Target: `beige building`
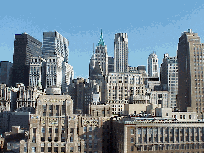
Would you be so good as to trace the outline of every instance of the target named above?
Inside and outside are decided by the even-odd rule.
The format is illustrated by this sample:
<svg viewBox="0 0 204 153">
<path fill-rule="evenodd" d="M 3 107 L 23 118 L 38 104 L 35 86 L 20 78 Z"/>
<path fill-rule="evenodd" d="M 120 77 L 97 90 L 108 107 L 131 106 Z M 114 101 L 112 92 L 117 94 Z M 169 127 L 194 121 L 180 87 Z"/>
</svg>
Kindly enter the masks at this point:
<svg viewBox="0 0 204 153">
<path fill-rule="evenodd" d="M 112 136 L 113 140 L 112 145 L 115 146 L 112 152 L 124 153 L 151 152 L 163 152 L 167 153 L 186 152 L 199 152 L 204 151 L 204 122 L 192 121 L 177 121 L 162 119 L 146 118 L 144 121 L 144 118 L 136 120 L 124 118 L 118 121 L 113 119 L 112 129 L 113 127 Z"/>
<path fill-rule="evenodd" d="M 106 90 L 106 103 L 111 105 L 112 107 L 112 114 L 122 114 L 124 111 L 124 104 L 131 103 L 149 103 L 149 99 L 148 96 L 145 96 L 146 90 L 142 75 L 143 74 L 133 73 L 129 73 L 117 72 L 119 73 L 112 72 L 114 73 L 109 73 L 107 77 Z"/>
<path fill-rule="evenodd" d="M 17 92 L 16 107 L 16 111 L 28 111 L 34 113 L 37 105 L 36 101 L 39 96 L 39 95 L 43 95 L 45 94 L 42 90 L 38 90 L 36 86 L 34 87 L 30 86 L 26 87 L 22 84 L 17 84 L 16 88 L 11 89 L 16 92 Z"/>
<path fill-rule="evenodd" d="M 79 130 L 79 134 L 80 138 L 84 140 L 84 153 L 91 153 L 89 152 L 96 153 L 109 153 L 111 148 L 110 147 L 110 128 L 111 130 L 110 121 L 110 117 L 102 117 L 84 116 L 80 116 L 79 119 L 79 124 L 78 126 Z"/>
<path fill-rule="evenodd" d="M 90 105 L 90 113 L 89 114 L 94 117 L 111 117 L 112 113 L 110 112 L 112 112 L 111 107 L 111 105 Z"/>
<path fill-rule="evenodd" d="M 22 140 L 21 143 L 20 152 L 46 152 L 44 153 L 52 152 L 56 152 L 67 153 L 71 152 L 78 153 L 89 153 L 91 152 L 96 153 L 109 152 L 110 150 L 110 124 L 110 117 L 110 106 L 103 105 L 102 107 L 96 107 L 98 106 L 92 107 L 93 116 L 85 116 L 73 114 L 73 101 L 69 95 L 55 95 L 52 93 L 59 94 L 54 90 L 49 89 L 47 93 L 49 95 L 42 95 L 37 99 L 37 103 L 36 114 L 31 114 L 30 123 L 29 134 L 27 140 Z"/>
<path fill-rule="evenodd" d="M 167 118 L 171 118 L 175 119 L 179 121 L 198 121 L 197 114 L 196 112 L 172 112 L 172 108 L 156 108 L 155 111 L 156 111 L 155 115 L 158 117 Z"/>
<path fill-rule="evenodd" d="M 26 143 L 23 139 L 21 142 L 21 152 L 77 152 L 84 152 L 83 147 L 83 140 L 78 139 L 77 130 L 78 121 L 77 119 L 77 115 L 73 115 L 73 103 L 69 95 L 42 95 L 38 98 L 37 103 L 38 103 L 36 113 L 31 116 L 29 134 L 29 138 Z"/>
<path fill-rule="evenodd" d="M 150 97 L 150 103 L 154 105 L 158 105 L 156 106 L 164 108 L 168 108 L 170 107 L 169 102 L 169 94 L 168 96 L 169 92 L 167 91 L 152 91 Z"/>
<path fill-rule="evenodd" d="M 143 113 L 147 111 L 147 105 L 149 104 L 125 104 L 124 107 L 124 115 L 135 115 Z"/>
</svg>

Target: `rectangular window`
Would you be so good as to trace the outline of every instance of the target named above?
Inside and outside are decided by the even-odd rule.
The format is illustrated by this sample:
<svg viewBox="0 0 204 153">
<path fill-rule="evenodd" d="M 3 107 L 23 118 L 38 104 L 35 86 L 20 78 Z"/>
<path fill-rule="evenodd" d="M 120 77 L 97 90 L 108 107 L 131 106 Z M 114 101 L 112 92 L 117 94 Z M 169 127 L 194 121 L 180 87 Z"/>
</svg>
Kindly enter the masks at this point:
<svg viewBox="0 0 204 153">
<path fill-rule="evenodd" d="M 36 133 L 36 128 L 33 128 L 33 133 Z"/>
<path fill-rule="evenodd" d="M 52 133 L 52 128 L 49 128 L 49 133 Z"/>
<path fill-rule="evenodd" d="M 58 133 L 58 128 L 55 128 L 55 133 Z"/>
<path fill-rule="evenodd" d="M 131 137 L 131 143 L 134 143 L 134 139 L 135 138 Z"/>
<path fill-rule="evenodd" d="M 131 151 L 134 151 L 134 146 L 131 146 Z"/>
<path fill-rule="evenodd" d="M 87 127 L 84 127 L 84 132 L 87 132 Z"/>
<path fill-rule="evenodd" d="M 92 130 L 92 127 L 89 127 L 89 132 L 93 131 Z"/>
<path fill-rule="evenodd" d="M 32 147 L 32 152 L 36 152 L 36 147 Z"/>
<path fill-rule="evenodd" d="M 130 130 L 131 134 L 134 134 L 134 129 L 132 129 Z"/>
</svg>

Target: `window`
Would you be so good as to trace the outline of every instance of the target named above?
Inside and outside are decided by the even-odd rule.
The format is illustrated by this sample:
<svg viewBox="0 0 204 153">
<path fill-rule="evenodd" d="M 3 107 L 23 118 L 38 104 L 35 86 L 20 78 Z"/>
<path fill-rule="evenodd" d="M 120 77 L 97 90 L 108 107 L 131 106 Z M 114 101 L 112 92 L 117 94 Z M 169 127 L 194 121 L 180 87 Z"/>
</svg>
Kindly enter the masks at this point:
<svg viewBox="0 0 204 153">
<path fill-rule="evenodd" d="M 135 138 L 131 137 L 131 143 L 134 143 L 134 139 Z"/>
<path fill-rule="evenodd" d="M 74 152 L 74 147 L 70 147 L 70 152 Z"/>
<path fill-rule="evenodd" d="M 87 127 L 84 127 L 84 132 L 87 132 Z"/>
<path fill-rule="evenodd" d="M 92 140 L 92 135 L 89 135 L 89 140 Z"/>
<path fill-rule="evenodd" d="M 49 128 L 49 133 L 52 133 L 52 128 Z"/>
<path fill-rule="evenodd" d="M 58 147 L 54 147 L 54 152 L 58 152 Z"/>
<path fill-rule="evenodd" d="M 36 152 L 36 147 L 32 147 L 32 152 Z"/>
<path fill-rule="evenodd" d="M 52 148 L 50 147 L 48 147 L 48 152 L 51 152 L 52 150 Z"/>
<path fill-rule="evenodd" d="M 70 142 L 73 142 L 73 137 L 70 137 Z"/>
<path fill-rule="evenodd" d="M 131 146 L 131 151 L 134 151 L 134 146 Z"/>
<path fill-rule="evenodd" d="M 92 148 L 92 143 L 89 143 L 89 148 Z"/>
<path fill-rule="evenodd" d="M 70 128 L 70 133 L 74 133 L 74 128 Z"/>
<path fill-rule="evenodd" d="M 134 129 L 132 129 L 130 130 L 131 134 L 134 134 Z"/>
<path fill-rule="evenodd" d="M 33 133 L 36 133 L 36 128 L 33 128 Z"/>
<path fill-rule="evenodd" d="M 158 98 L 162 98 L 162 94 L 158 94 Z"/>
<path fill-rule="evenodd" d="M 58 128 L 55 128 L 55 133 L 58 133 Z"/>
<path fill-rule="evenodd" d="M 89 127 L 89 132 L 93 131 L 92 130 L 92 127 Z"/>
<path fill-rule="evenodd" d="M 34 143 L 36 143 L 36 138 L 37 137 L 33 136 L 32 141 Z"/>
</svg>

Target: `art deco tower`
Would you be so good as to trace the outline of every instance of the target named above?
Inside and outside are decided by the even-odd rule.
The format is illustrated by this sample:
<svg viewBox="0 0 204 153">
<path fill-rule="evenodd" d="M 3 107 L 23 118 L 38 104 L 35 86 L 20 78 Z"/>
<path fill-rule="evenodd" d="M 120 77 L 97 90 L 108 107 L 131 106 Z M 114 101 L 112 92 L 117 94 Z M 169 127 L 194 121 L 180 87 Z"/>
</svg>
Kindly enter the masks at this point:
<svg viewBox="0 0 204 153">
<path fill-rule="evenodd" d="M 100 39 L 97 46 L 96 47 L 95 52 L 92 57 L 91 59 L 90 66 L 90 79 L 95 79 L 92 77 L 96 76 L 100 76 L 98 75 L 105 76 L 108 74 L 108 60 L 107 47 L 104 42 L 103 38 L 102 29 L 101 32 Z"/>
<path fill-rule="evenodd" d="M 204 99 L 203 95 L 204 91 L 203 72 L 204 66 L 204 44 L 200 42 L 200 38 L 197 33 L 193 33 L 191 29 L 189 29 L 188 32 L 184 32 L 179 39 L 177 54 L 178 58 L 178 106 L 181 111 L 191 110 L 192 111 L 196 111 L 200 117 L 204 111 Z"/>
<path fill-rule="evenodd" d="M 114 72 L 127 72 L 128 64 L 128 38 L 127 33 L 117 33 L 116 35 L 115 33 L 114 46 Z"/>
<path fill-rule="evenodd" d="M 101 102 L 104 102 L 105 100 L 105 79 L 108 73 L 108 60 L 107 47 L 104 42 L 102 33 L 102 29 L 101 32 L 100 38 L 98 44 L 95 49 L 95 53 L 92 56 L 90 60 L 89 69 L 89 74 L 90 84 L 92 84 L 93 88 L 93 93 L 98 95 Z"/>
</svg>

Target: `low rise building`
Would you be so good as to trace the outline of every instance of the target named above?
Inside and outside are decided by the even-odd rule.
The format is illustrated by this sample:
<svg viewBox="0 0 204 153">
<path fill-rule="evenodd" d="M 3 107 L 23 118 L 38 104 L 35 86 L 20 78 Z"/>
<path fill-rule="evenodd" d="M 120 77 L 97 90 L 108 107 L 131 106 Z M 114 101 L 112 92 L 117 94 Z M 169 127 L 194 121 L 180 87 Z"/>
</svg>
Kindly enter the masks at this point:
<svg viewBox="0 0 204 153">
<path fill-rule="evenodd" d="M 112 145 L 115 146 L 112 152 L 130 153 L 145 152 L 167 152 L 171 153 L 182 152 L 199 152 L 204 151 L 204 122 L 198 121 L 191 121 L 187 120 L 183 121 L 176 121 L 171 119 L 155 118 L 141 118 L 137 119 L 129 118 L 124 118 L 118 121 L 114 119 L 112 124 L 113 128 L 112 135 L 113 140 L 112 141 Z"/>
</svg>

